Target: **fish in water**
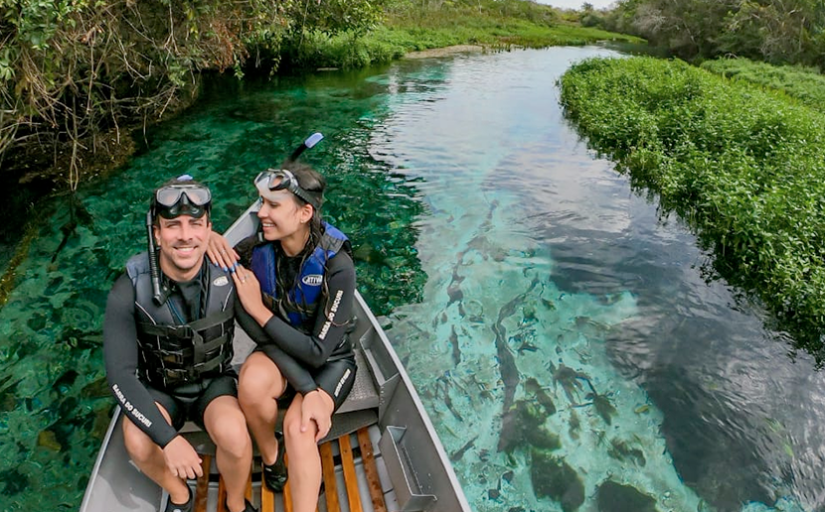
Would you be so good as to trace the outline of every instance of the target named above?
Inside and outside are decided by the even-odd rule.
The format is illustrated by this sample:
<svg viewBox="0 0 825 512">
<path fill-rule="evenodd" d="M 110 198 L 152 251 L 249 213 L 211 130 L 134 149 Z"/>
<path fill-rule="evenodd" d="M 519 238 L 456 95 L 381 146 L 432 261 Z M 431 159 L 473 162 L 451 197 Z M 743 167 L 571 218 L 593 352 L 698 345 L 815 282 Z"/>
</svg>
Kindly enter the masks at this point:
<svg viewBox="0 0 825 512">
<path fill-rule="evenodd" d="M 454 324 L 451 328 L 451 332 L 449 340 L 452 346 L 452 357 L 454 365 L 457 366 L 461 363 L 461 355 L 460 346 L 457 334 L 455 330 Z"/>
<path fill-rule="evenodd" d="M 558 368 L 552 368 L 552 363 L 550 364 L 553 374 L 554 387 L 560 384 L 570 403 L 574 405 L 578 405 L 578 399 L 579 391 L 583 391 L 583 387 L 580 381 L 584 381 L 590 384 L 590 377 L 567 366 L 562 363 L 559 364 Z"/>
<path fill-rule="evenodd" d="M 590 403 L 584 405 L 593 405 L 599 415 L 608 425 L 612 425 L 612 417 L 617 415 L 617 411 L 610 400 L 611 393 L 601 394 L 597 393 L 592 383 L 588 380 L 588 384 L 592 392 L 587 394 L 585 398 L 592 401 Z"/>
<path fill-rule="evenodd" d="M 442 376 L 437 379 L 437 383 L 440 382 L 443 384 L 443 400 L 445 404 L 450 411 L 459 421 L 463 422 L 463 418 L 458 412 L 455 408 L 452 402 L 451 398 L 449 394 L 449 380 L 444 376 Z M 436 389 L 440 389 L 438 386 Z"/>
<path fill-rule="evenodd" d="M 532 393 L 540 405 L 544 408 L 545 412 L 548 416 L 555 414 L 556 408 L 550 396 L 535 378 L 530 377 L 525 383 L 525 388 L 528 392 Z"/>
<path fill-rule="evenodd" d="M 450 454 L 450 459 L 452 463 L 458 462 L 469 449 L 473 447 L 475 442 L 479 436 L 477 435 L 466 443 L 458 450 L 451 455 Z"/>
<path fill-rule="evenodd" d="M 556 310 L 556 306 L 554 302 L 551 300 L 542 298 L 541 301 L 545 308 L 552 311 L 552 310 Z"/>
</svg>

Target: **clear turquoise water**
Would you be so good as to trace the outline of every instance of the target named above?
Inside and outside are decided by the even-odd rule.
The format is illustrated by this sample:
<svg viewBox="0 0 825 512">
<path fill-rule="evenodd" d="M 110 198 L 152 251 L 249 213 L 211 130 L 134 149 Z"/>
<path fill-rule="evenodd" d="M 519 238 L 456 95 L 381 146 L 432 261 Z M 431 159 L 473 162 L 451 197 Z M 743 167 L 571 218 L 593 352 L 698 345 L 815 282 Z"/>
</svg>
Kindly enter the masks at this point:
<svg viewBox="0 0 825 512">
<path fill-rule="evenodd" d="M 185 171 L 213 186 L 217 228 L 224 229 L 254 198 L 249 181 L 260 169 L 275 164 L 309 133 L 322 130 L 327 139 L 305 156 L 330 179 L 328 218 L 354 238 L 360 289 L 376 313 L 390 316 L 390 334 L 429 411 L 471 504 L 477 511 L 563 510 L 554 493 L 566 490 L 566 509 L 612 511 L 605 481 L 631 486 L 650 497 L 660 511 L 818 510 L 823 505 L 821 379 L 804 353 L 789 358 L 781 335 L 765 330 L 760 308 L 738 300 L 723 282 L 706 280 L 701 269 L 706 259 L 677 219 L 658 219 L 656 205 L 631 191 L 628 182 L 589 150 L 563 118 L 554 82 L 573 61 L 610 51 L 594 48 L 551 49 L 406 62 L 353 74 L 333 73 L 254 86 L 215 86 L 189 114 L 146 133 L 145 149 L 114 178 L 81 190 L 82 225 L 55 257 L 70 210 L 65 196 L 47 201 L 50 214 L 19 271 L 16 287 L 0 318 L 0 510 L 76 510 L 113 404 L 106 391 L 101 358 L 101 320 L 106 294 L 126 259 L 144 246 L 142 223 L 149 189 Z M 563 465 L 575 479 L 552 489 L 546 485 Z"/>
</svg>

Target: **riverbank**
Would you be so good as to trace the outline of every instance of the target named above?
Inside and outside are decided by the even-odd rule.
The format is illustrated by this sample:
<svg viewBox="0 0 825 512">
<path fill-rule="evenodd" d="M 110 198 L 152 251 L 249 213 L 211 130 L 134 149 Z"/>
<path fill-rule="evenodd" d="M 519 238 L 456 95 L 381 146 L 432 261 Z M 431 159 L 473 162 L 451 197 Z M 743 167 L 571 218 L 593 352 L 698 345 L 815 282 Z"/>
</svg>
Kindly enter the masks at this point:
<svg viewBox="0 0 825 512">
<path fill-rule="evenodd" d="M 825 328 L 825 261 L 822 256 L 825 245 L 825 145 L 825 117 L 787 95 L 742 81 L 732 81 L 684 63 L 647 58 L 590 60 L 573 66 L 561 80 L 564 110 L 593 148 L 615 160 L 618 171 L 628 173 L 635 188 L 642 193 L 654 193 L 664 215 L 675 211 L 698 235 L 702 246 L 712 252 L 708 279 L 717 274 L 766 306 L 775 316 L 778 330 L 790 333 L 796 347 L 809 351 L 822 365 Z"/>
</svg>

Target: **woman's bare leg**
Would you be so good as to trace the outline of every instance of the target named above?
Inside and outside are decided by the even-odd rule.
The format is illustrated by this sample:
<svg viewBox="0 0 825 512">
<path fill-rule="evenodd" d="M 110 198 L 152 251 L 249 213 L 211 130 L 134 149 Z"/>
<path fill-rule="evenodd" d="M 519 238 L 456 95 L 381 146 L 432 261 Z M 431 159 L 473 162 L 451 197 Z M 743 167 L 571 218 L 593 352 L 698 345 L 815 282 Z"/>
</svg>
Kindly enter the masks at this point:
<svg viewBox="0 0 825 512">
<path fill-rule="evenodd" d="M 278 410 L 276 399 L 283 394 L 285 387 L 285 381 L 276 365 L 263 353 L 255 352 L 246 360 L 240 371 L 238 391 L 238 399 L 250 430 L 256 442 L 265 465 L 273 465 L 277 460 L 279 448 L 274 433 Z"/>
<path fill-rule="evenodd" d="M 289 460 L 288 472 L 292 494 L 294 512 L 312 512 L 316 510 L 322 475 L 320 455 L 315 438 L 318 431 L 314 422 L 310 422 L 306 432 L 301 432 L 301 407 L 303 400 L 302 396 L 298 393 L 286 413 L 284 420 L 284 432 Z"/>
</svg>

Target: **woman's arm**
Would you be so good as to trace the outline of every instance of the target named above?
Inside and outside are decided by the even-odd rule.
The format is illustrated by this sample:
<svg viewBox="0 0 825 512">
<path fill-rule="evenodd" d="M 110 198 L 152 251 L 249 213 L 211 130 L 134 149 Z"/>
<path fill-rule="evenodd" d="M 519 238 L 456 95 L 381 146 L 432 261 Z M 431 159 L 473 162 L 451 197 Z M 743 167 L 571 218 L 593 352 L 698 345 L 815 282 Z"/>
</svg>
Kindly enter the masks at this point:
<svg viewBox="0 0 825 512">
<path fill-rule="evenodd" d="M 282 350 L 270 340 L 268 335 L 246 311 L 241 303 L 240 299 L 236 299 L 235 306 L 236 320 L 241 327 L 249 336 L 273 362 L 292 386 L 303 395 L 316 390 L 318 386 L 309 372 L 294 358 Z"/>
</svg>

